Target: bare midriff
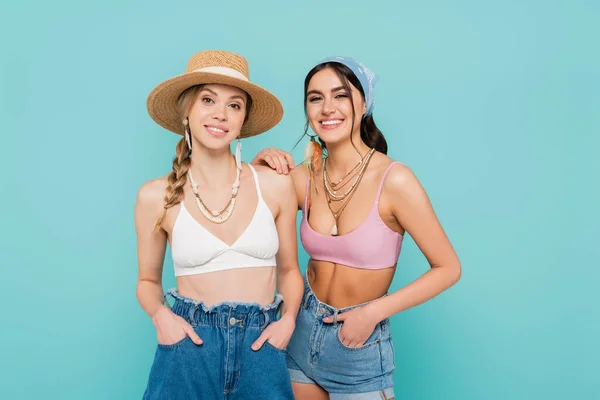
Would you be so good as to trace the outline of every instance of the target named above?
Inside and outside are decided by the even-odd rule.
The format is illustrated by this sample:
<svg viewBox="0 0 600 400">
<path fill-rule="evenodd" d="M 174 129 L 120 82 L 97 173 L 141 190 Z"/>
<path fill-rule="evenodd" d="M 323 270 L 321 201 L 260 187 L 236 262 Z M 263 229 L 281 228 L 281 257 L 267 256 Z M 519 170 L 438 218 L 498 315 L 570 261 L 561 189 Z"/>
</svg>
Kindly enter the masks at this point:
<svg viewBox="0 0 600 400">
<path fill-rule="evenodd" d="M 388 291 L 394 275 L 395 267 L 373 270 L 355 268 L 324 261 L 319 261 L 310 259 L 307 269 L 307 275 L 308 281 L 318 300 L 337 308 L 344 308 L 375 300 L 385 295 Z"/>
<path fill-rule="evenodd" d="M 178 292 L 182 295 L 202 302 L 208 306 L 223 302 L 254 302 L 264 306 L 273 303 L 276 284 L 276 272 L 274 266 L 263 267 L 239 268 L 209 273 L 177 277 Z"/>
</svg>

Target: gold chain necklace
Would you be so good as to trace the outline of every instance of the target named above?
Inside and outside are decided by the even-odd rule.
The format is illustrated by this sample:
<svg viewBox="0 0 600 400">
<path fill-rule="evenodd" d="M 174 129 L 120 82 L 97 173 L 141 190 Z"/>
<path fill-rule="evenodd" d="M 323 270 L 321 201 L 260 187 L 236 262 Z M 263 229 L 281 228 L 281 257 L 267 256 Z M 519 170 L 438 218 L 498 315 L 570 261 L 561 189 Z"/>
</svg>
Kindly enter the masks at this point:
<svg viewBox="0 0 600 400">
<path fill-rule="evenodd" d="M 341 186 L 345 186 L 354 179 L 354 181 L 348 190 L 344 193 L 339 196 L 336 189 L 330 186 L 330 183 L 326 167 L 326 160 L 325 158 L 323 175 L 324 179 L 324 185 L 327 192 L 332 199 L 332 201 L 341 201 L 351 193 L 357 185 L 361 175 L 364 171 L 375 149 L 371 149 L 371 150 L 363 159 L 364 162 L 361 161 L 362 164 L 361 168 L 355 176 L 345 184 Z"/>
<path fill-rule="evenodd" d="M 325 173 L 326 167 L 326 158 L 324 161 L 324 171 L 325 177 L 329 186 L 334 194 L 337 194 L 337 190 L 341 189 L 354 179 L 358 173 L 353 172 L 358 168 L 360 170 L 369 154 L 367 153 L 345 176 L 335 182 L 332 182 L 328 174 Z M 345 179 L 351 177 L 347 180 Z"/>
<path fill-rule="evenodd" d="M 365 158 L 365 161 L 358 174 L 356 179 L 348 191 L 341 196 L 339 196 L 331 189 L 328 186 L 326 169 L 324 163 L 323 176 L 323 183 L 326 190 L 326 196 L 327 204 L 335 220 L 334 225 L 331 230 L 331 236 L 338 236 L 338 229 L 337 227 L 339 218 L 349 203 L 358 186 L 375 151 L 375 149 L 372 149 Z M 332 202 L 338 202 L 338 201 L 342 203 L 341 207 L 335 212 L 332 206 Z"/>
<path fill-rule="evenodd" d="M 334 189 L 336 189 L 338 185 L 342 184 L 341 185 L 340 187 L 341 187 L 345 186 L 348 182 L 341 183 L 352 174 L 354 176 L 357 174 L 353 174 L 356 169 L 361 167 L 364 161 L 366 156 L 365 157 L 361 157 L 361 159 L 346 175 L 335 182 L 331 181 L 329 176 L 327 176 L 327 180 L 329 185 Z"/>
</svg>

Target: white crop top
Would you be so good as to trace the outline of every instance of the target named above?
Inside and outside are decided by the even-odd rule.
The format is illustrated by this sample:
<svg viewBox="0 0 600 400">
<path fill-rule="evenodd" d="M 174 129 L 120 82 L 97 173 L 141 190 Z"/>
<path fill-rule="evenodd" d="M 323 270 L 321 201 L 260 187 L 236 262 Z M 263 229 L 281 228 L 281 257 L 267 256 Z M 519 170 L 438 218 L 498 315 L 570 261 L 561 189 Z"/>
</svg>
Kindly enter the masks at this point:
<svg viewBox="0 0 600 400">
<path fill-rule="evenodd" d="M 256 172 L 252 166 L 247 164 L 252 172 L 256 186 L 258 201 L 255 212 L 251 221 L 239 238 L 230 246 L 222 241 L 211 233 L 198 222 L 194 218 L 185 207 L 184 202 L 180 201 L 180 209 L 173 228 L 171 244 L 171 249 L 175 275 L 180 276 L 199 274 L 238 268 L 244 268 L 270 266 L 276 266 L 276 256 L 279 246 L 278 236 L 273 216 L 262 196 Z"/>
</svg>

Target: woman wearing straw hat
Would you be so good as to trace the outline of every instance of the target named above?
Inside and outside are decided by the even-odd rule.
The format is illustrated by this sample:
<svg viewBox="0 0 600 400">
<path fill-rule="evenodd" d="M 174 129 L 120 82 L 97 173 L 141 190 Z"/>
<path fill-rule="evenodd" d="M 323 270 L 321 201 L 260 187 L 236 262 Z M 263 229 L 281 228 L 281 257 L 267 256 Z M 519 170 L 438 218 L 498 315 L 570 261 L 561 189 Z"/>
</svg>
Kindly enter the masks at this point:
<svg viewBox="0 0 600 400">
<path fill-rule="evenodd" d="M 202 51 L 190 57 L 185 73 L 161 83 L 152 90 L 147 101 L 148 113 L 160 126 L 183 136 L 177 145 L 172 171 L 167 175 L 145 183 L 138 192 L 135 208 L 139 271 L 137 295 L 140 304 L 156 327 L 158 344 L 144 399 L 293 399 L 291 384 L 285 360 L 285 349 L 293 331 L 302 293 L 302 279 L 298 268 L 295 220 L 296 210 L 292 180 L 264 167 L 255 168 L 240 162 L 241 138 L 257 135 L 275 126 L 283 116 L 282 106 L 274 95 L 250 81 L 246 59 L 236 54 L 223 51 Z M 175 299 L 172 308 L 164 295 L 161 282 L 163 263 L 167 242 L 171 249 L 177 287 L 167 292 Z M 230 144 L 237 139 L 235 156 L 231 155 Z"/>
<path fill-rule="evenodd" d="M 320 141 L 311 136 L 306 155 L 308 168 L 294 168 L 291 173 L 295 184 L 297 207 L 304 213 L 300 229 L 302 243 L 310 258 L 305 279 L 305 290 L 294 333 L 288 347 L 287 361 L 297 400 L 313 400 L 392 399 L 394 395 L 392 374 L 396 365 L 388 317 L 431 299 L 454 284 L 460 278 L 460 263 L 434 212 L 426 193 L 410 169 L 388 157 L 386 140 L 375 124 L 373 117 L 375 75 L 365 66 L 348 57 L 331 57 L 317 64 L 306 76 L 304 87 L 304 105 L 307 118 L 305 134 L 310 126 Z M 392 281 L 405 232 L 409 233 L 430 263 L 432 268 L 414 282 L 392 294 L 387 294 Z M 264 163 L 287 172 L 286 159 L 290 155 L 276 149 L 266 149 L 252 161 L 257 164 Z"/>
</svg>

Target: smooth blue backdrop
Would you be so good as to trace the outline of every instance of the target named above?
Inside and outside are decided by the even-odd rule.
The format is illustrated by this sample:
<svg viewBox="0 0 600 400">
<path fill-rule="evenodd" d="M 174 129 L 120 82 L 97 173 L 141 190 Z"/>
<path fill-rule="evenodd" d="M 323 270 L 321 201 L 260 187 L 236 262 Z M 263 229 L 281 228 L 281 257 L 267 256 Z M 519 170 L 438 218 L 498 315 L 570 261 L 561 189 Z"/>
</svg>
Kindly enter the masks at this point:
<svg viewBox="0 0 600 400">
<path fill-rule="evenodd" d="M 213 47 L 239 52 L 249 59 L 252 79 L 279 95 L 286 109 L 283 121 L 269 133 L 244 141 L 245 161 L 268 145 L 290 150 L 303 129 L 302 84 L 306 72 L 322 57 L 351 54 L 380 75 L 374 117 L 388 140 L 391 156 L 409 165 L 423 183 L 463 263 L 463 278 L 454 288 L 429 302 L 392 318 L 397 355 L 396 390 L 398 399 L 514 400 L 519 399 L 600 399 L 598 338 L 600 334 L 598 286 L 600 282 L 598 162 L 600 85 L 600 6 L 598 1 L 422 1 L 418 2 L 312 1 L 290 4 L 281 1 L 171 2 L 122 0 L 97 2 L 20 0 L 0 5 L 0 111 L 0 170 L 2 174 L 0 257 L 3 308 L 0 333 L 0 399 L 134 399 L 142 397 L 156 342 L 152 324 L 136 302 L 136 244 L 132 214 L 136 193 L 141 183 L 169 171 L 177 137 L 154 124 L 145 111 L 146 96 L 157 82 L 182 72 L 190 54 Z M 407 238 L 392 289 L 398 289 L 423 273 L 429 267 L 412 240 Z M 166 257 L 165 287 L 173 286 L 172 262 Z M 304 142 L 292 152 L 299 163 Z M 302 270 L 308 259 L 301 249 Z"/>
</svg>

